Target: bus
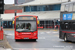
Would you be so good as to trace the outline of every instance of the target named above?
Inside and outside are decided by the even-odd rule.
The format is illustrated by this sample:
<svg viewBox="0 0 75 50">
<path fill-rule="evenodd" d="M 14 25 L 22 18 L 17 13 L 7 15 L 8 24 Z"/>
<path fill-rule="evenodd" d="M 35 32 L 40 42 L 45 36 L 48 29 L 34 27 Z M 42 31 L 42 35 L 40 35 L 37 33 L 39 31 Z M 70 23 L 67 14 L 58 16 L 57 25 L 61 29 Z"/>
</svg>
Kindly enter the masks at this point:
<svg viewBox="0 0 75 50">
<path fill-rule="evenodd" d="M 60 25 L 59 34 L 59 38 L 64 40 L 65 42 L 70 41 L 75 41 L 75 2 L 69 2 L 65 3 L 62 3 L 61 5 L 60 18 Z"/>
<path fill-rule="evenodd" d="M 15 41 L 22 39 L 26 39 L 25 40 L 29 39 L 33 39 L 35 42 L 37 38 L 38 40 L 38 26 L 37 19 L 38 21 L 38 16 L 30 15 L 18 15 L 20 16 L 15 16 L 14 25 L 15 30 L 14 28 L 15 32 L 14 30 L 15 34 Z"/>
</svg>

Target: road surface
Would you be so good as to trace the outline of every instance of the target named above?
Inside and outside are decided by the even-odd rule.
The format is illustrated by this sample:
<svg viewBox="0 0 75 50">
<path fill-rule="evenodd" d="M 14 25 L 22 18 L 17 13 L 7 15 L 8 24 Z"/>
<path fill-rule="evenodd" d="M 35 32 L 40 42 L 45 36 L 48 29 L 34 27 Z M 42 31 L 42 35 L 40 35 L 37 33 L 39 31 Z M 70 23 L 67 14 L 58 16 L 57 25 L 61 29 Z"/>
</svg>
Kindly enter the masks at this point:
<svg viewBox="0 0 75 50">
<path fill-rule="evenodd" d="M 8 35 L 7 38 L 8 41 L 11 46 L 14 50 L 20 50 L 25 49 L 25 50 L 29 49 L 36 50 L 34 49 L 38 50 L 42 49 L 40 50 L 46 49 L 50 49 L 48 50 L 56 48 L 60 50 L 65 49 L 63 48 L 69 49 L 73 48 L 71 49 L 75 48 L 75 43 L 69 42 L 65 42 L 61 39 L 59 39 L 59 31 L 55 31 L 49 30 L 50 31 L 46 30 L 48 31 L 44 30 L 46 31 L 41 30 L 43 31 L 38 31 L 38 38 L 37 42 L 33 41 L 23 41 L 15 42 L 14 37 L 14 31 L 12 30 L 7 30 L 3 31 L 6 32 L 4 33 Z"/>
</svg>

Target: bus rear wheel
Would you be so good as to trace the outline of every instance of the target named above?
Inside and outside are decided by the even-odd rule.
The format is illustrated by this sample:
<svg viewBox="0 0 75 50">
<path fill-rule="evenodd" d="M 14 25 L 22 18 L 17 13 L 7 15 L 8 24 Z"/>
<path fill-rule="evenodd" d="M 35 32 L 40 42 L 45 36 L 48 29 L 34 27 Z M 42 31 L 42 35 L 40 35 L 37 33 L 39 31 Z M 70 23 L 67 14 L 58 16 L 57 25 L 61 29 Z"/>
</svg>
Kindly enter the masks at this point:
<svg viewBox="0 0 75 50">
<path fill-rule="evenodd" d="M 68 42 L 66 33 L 64 36 L 64 41 L 67 42 Z"/>
</svg>

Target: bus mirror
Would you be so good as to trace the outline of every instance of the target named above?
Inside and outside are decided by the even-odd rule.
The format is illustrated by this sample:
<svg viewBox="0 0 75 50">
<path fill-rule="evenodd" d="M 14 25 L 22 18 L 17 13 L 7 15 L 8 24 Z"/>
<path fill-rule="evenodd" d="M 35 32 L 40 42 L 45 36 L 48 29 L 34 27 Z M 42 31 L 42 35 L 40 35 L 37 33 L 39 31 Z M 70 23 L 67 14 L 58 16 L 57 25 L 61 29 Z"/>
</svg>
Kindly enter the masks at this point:
<svg viewBox="0 0 75 50">
<path fill-rule="evenodd" d="M 39 21 L 37 21 L 37 24 L 39 24 Z"/>
<path fill-rule="evenodd" d="M 11 23 L 14 24 L 14 21 Z"/>
</svg>

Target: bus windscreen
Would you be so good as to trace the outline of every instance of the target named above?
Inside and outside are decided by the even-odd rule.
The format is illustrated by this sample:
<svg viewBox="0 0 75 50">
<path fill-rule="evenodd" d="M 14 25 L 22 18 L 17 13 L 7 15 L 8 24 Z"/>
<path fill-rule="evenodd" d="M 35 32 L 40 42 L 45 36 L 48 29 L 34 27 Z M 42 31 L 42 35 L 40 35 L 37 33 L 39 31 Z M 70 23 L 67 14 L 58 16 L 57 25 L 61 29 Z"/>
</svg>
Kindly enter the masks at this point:
<svg viewBox="0 0 75 50">
<path fill-rule="evenodd" d="M 16 31 L 21 32 L 33 32 L 37 30 L 36 25 L 37 27 L 36 22 L 37 21 L 32 20 L 34 21 L 16 21 Z"/>
</svg>

